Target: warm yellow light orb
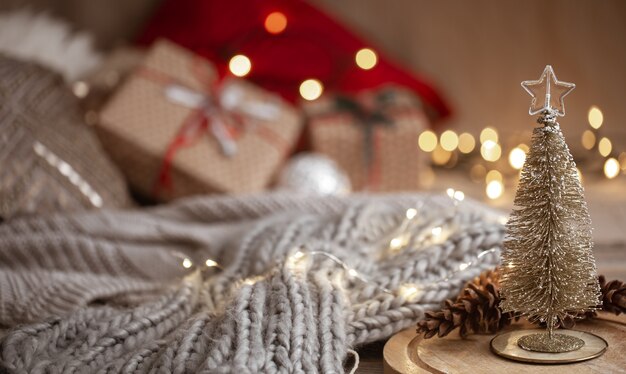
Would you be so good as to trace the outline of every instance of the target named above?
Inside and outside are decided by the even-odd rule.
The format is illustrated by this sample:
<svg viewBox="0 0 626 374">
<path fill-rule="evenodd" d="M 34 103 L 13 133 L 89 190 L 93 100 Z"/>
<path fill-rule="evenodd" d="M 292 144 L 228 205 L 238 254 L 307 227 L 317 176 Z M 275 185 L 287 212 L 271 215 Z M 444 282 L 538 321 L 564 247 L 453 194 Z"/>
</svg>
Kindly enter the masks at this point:
<svg viewBox="0 0 626 374">
<path fill-rule="evenodd" d="M 399 287 L 399 295 L 405 299 L 410 300 L 414 299 L 418 296 L 420 292 L 417 286 L 412 284 L 405 284 Z"/>
<path fill-rule="evenodd" d="M 281 12 L 276 11 L 269 14 L 266 18 L 264 24 L 266 31 L 272 34 L 278 34 L 282 32 L 286 29 L 287 25 L 287 19 L 285 15 Z"/>
<path fill-rule="evenodd" d="M 498 134 L 496 130 L 490 127 L 486 127 L 481 131 L 480 136 L 480 143 L 484 143 L 488 141 L 492 141 L 495 143 L 499 142 L 498 141 Z"/>
<path fill-rule="evenodd" d="M 510 164 L 514 169 L 518 170 L 522 168 L 524 164 L 526 157 L 526 153 L 519 147 L 515 147 L 517 148 L 512 149 L 509 155 L 508 159 Z"/>
<path fill-rule="evenodd" d="M 355 56 L 355 60 L 358 67 L 362 69 L 367 70 L 371 69 L 376 66 L 378 60 L 377 55 L 372 49 L 367 48 L 363 48 L 358 51 Z"/>
<path fill-rule="evenodd" d="M 437 137 L 435 133 L 429 130 L 426 130 L 420 134 L 418 141 L 419 148 L 423 151 L 427 152 L 431 152 L 434 150 L 437 145 Z"/>
<path fill-rule="evenodd" d="M 467 154 L 473 151 L 475 147 L 475 141 L 474 136 L 468 133 L 463 133 L 459 135 L 458 146 L 460 152 L 463 153 Z"/>
<path fill-rule="evenodd" d="M 323 92 L 323 85 L 319 80 L 315 79 L 307 79 L 300 84 L 299 91 L 301 96 L 306 100 L 310 101 L 315 100 L 320 97 Z"/>
<path fill-rule="evenodd" d="M 246 75 L 250 72 L 251 68 L 251 61 L 247 56 L 243 55 L 235 55 L 230 59 L 229 64 L 229 69 L 234 76 L 242 77 Z"/>
<path fill-rule="evenodd" d="M 219 264 L 215 261 L 211 259 L 208 259 L 205 261 L 205 265 L 208 267 L 217 267 L 218 265 Z"/>
<path fill-rule="evenodd" d="M 410 220 L 414 218 L 417 214 L 417 209 L 413 208 L 409 208 L 406 212 L 406 218 Z"/>
<path fill-rule="evenodd" d="M 486 140 L 481 147 L 481 156 L 487 161 L 495 162 L 500 158 L 501 154 L 501 146 L 494 141 L 490 140 Z"/>
<path fill-rule="evenodd" d="M 497 180 L 492 180 L 494 181 L 489 182 L 486 187 L 486 194 L 488 198 L 494 200 L 502 196 L 504 189 L 502 182 L 501 182 Z"/>
<path fill-rule="evenodd" d="M 485 179 L 485 181 L 488 183 L 495 180 L 495 181 L 499 181 L 501 182 L 503 181 L 503 177 L 501 173 L 499 171 L 495 170 L 491 170 L 486 174 Z"/>
<path fill-rule="evenodd" d="M 453 154 L 449 151 L 445 150 L 440 146 L 437 146 L 431 154 L 431 158 L 434 164 L 440 166 L 444 165 L 449 162 Z"/>
<path fill-rule="evenodd" d="M 193 265 L 192 261 L 188 258 L 184 258 L 182 262 L 182 266 L 187 269 L 192 267 Z"/>
<path fill-rule="evenodd" d="M 616 177 L 619 173 L 620 169 L 619 161 L 614 158 L 609 158 L 605 161 L 604 166 L 604 173 L 607 178 L 612 179 Z"/>
<path fill-rule="evenodd" d="M 585 130 L 582 135 L 582 139 L 581 139 L 583 147 L 588 150 L 590 150 L 595 146 L 596 140 L 596 136 L 593 131 L 589 130 Z"/>
<path fill-rule="evenodd" d="M 588 119 L 590 126 L 594 128 L 594 129 L 598 129 L 602 126 L 603 122 L 603 114 L 601 110 L 596 106 L 592 106 L 589 110 L 588 115 Z"/>
<path fill-rule="evenodd" d="M 599 141 L 598 146 L 598 150 L 600 154 L 604 157 L 606 157 L 611 153 L 612 149 L 612 144 L 611 142 L 608 138 L 604 137 Z"/>
<path fill-rule="evenodd" d="M 464 200 L 465 196 L 464 192 L 460 191 L 455 191 L 454 195 L 453 196 L 454 199 L 460 202 Z"/>
<path fill-rule="evenodd" d="M 452 151 L 456 149 L 459 143 L 459 139 L 457 135 L 454 131 L 450 130 L 445 130 L 441 135 L 440 139 L 440 143 L 443 149 L 447 151 Z"/>
</svg>

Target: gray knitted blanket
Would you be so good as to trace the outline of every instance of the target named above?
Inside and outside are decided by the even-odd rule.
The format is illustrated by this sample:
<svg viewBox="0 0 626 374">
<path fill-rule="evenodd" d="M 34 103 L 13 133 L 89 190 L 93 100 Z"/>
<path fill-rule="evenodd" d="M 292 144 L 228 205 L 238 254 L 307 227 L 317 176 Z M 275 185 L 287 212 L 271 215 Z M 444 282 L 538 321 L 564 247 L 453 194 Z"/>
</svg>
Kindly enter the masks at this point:
<svg viewBox="0 0 626 374">
<path fill-rule="evenodd" d="M 416 195 L 329 197 L 300 197 L 281 194 L 239 198 L 229 197 L 187 199 L 166 207 L 129 211 L 105 211 L 16 220 L 0 225 L 0 325 L 9 329 L 0 344 L 0 366 L 18 372 L 150 372 L 331 373 L 342 372 L 350 350 L 363 344 L 383 339 L 423 318 L 424 311 L 438 307 L 441 301 L 456 294 L 465 281 L 497 263 L 503 230 L 492 212 L 476 203 L 465 202 L 455 209 L 448 198 Z M 416 230 L 428 231 L 436 225 L 444 230 L 440 241 L 411 241 L 402 251 L 388 252 L 389 240 L 397 235 L 407 209 L 419 205 Z M 204 266 L 206 258 L 218 262 L 222 268 Z M 188 257 L 196 266 L 182 267 L 181 258 Z M 401 291 L 407 284 L 413 287 L 410 295 Z"/>
</svg>

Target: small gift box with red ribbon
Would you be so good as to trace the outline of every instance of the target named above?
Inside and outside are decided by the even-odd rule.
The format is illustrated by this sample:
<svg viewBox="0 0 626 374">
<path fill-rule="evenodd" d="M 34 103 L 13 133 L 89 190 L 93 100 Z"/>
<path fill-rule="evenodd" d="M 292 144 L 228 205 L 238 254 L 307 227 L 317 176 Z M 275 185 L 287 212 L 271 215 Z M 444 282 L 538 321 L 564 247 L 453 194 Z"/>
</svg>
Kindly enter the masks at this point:
<svg viewBox="0 0 626 374">
<path fill-rule="evenodd" d="M 347 173 L 355 190 L 378 191 L 407 191 L 419 189 L 421 185 L 420 177 L 427 166 L 427 157 L 419 150 L 418 141 L 420 133 L 429 127 L 429 122 L 418 99 L 408 91 L 398 87 L 388 87 L 378 90 L 364 92 L 355 96 L 346 96 L 336 95 L 323 97 L 313 102 L 304 104 L 304 109 L 309 119 L 308 127 L 309 137 L 313 150 L 324 154 L 335 160 Z"/>
<path fill-rule="evenodd" d="M 282 99 L 241 79 L 230 77 L 221 80 L 210 62 L 170 42 L 162 40 L 155 43 L 142 63 L 120 88 L 101 112 L 98 131 L 107 149 L 123 171 L 134 189 L 141 194 L 163 201 L 189 195 L 209 193 L 244 193 L 262 190 L 270 183 L 274 174 L 297 141 L 302 126 L 300 114 Z"/>
</svg>

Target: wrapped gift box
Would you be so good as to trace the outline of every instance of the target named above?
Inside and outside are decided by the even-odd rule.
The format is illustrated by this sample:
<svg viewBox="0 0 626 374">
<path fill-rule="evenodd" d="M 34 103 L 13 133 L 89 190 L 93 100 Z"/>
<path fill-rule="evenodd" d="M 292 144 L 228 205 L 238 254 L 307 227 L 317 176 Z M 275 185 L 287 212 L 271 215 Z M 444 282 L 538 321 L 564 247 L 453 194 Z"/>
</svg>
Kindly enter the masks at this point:
<svg viewBox="0 0 626 374">
<path fill-rule="evenodd" d="M 304 109 L 309 119 L 309 136 L 313 150 L 324 154 L 335 160 L 347 173 L 355 190 L 380 191 L 395 191 L 420 189 L 420 175 L 427 166 L 428 158 L 418 149 L 418 140 L 420 133 L 429 127 L 429 122 L 418 99 L 406 90 L 398 87 L 388 87 L 380 90 L 365 92 L 355 97 L 335 96 L 327 96 L 310 103 L 305 104 Z"/>
<path fill-rule="evenodd" d="M 162 200 L 203 193 L 242 193 L 258 191 L 266 187 L 296 141 L 302 126 L 299 113 L 282 99 L 243 80 L 231 77 L 220 80 L 211 63 L 170 42 L 161 40 L 154 45 L 142 63 L 124 83 L 100 114 L 99 133 L 112 157 L 120 166 L 133 188 L 142 194 Z"/>
</svg>

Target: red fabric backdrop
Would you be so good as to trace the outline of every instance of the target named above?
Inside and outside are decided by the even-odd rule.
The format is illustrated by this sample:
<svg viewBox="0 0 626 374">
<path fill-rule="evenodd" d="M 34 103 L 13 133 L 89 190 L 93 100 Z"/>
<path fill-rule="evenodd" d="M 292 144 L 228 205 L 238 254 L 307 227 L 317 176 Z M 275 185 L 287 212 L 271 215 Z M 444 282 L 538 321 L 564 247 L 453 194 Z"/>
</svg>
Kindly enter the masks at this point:
<svg viewBox="0 0 626 374">
<path fill-rule="evenodd" d="M 400 67 L 381 54 L 375 47 L 355 35 L 328 15 L 302 0 L 165 0 L 139 37 L 137 42 L 146 45 L 161 37 L 167 38 L 214 61 L 222 74 L 226 74 L 229 59 L 236 54 L 245 54 L 252 62 L 252 69 L 247 78 L 256 83 L 281 95 L 292 102 L 298 99 L 298 89 L 301 82 L 309 78 L 319 79 L 324 85 L 326 92 L 335 91 L 349 93 L 393 83 L 402 85 L 413 90 L 423 101 L 429 115 L 434 120 L 448 116 L 450 112 L 448 105 L 434 87 L 421 77 Z M 355 52 L 364 47 L 371 47 L 378 52 L 378 63 L 372 70 L 364 70 L 357 67 L 354 60 Z M 287 17 L 288 25 L 281 34 L 271 34 L 264 29 L 264 20 L 273 11 L 280 11 Z"/>
</svg>

